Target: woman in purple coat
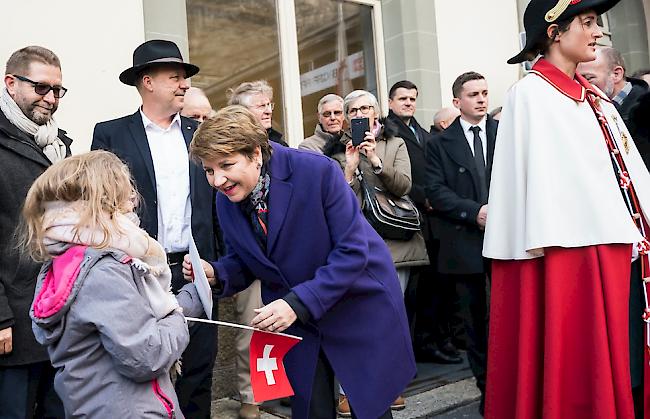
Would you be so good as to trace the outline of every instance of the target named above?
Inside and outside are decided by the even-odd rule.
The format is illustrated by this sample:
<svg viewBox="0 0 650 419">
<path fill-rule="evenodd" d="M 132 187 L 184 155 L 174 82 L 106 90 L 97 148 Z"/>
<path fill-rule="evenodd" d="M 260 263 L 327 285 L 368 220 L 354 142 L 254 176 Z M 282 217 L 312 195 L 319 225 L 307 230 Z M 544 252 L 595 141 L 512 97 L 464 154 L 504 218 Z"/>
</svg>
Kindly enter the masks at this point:
<svg viewBox="0 0 650 419">
<path fill-rule="evenodd" d="M 217 261 L 202 265 L 209 280 L 222 296 L 229 296 L 246 288 L 256 278 L 261 279 L 264 307 L 258 309 L 252 325 L 263 330 L 292 333 L 304 339 L 285 356 L 284 364 L 295 394 L 292 401 L 293 419 L 335 418 L 334 374 L 347 391 L 354 417 L 368 419 L 391 418 L 390 405 L 402 392 L 414 376 L 416 371 L 402 295 L 390 254 L 384 242 L 362 215 L 356 197 L 347 184 L 337 163 L 324 156 L 268 144 L 266 133 L 249 111 L 242 106 L 228 106 L 202 124 L 195 134 L 190 147 L 190 155 L 203 165 L 209 183 L 218 191 L 217 210 L 229 253 Z M 186 278 L 191 276 L 191 266 L 187 257 L 183 267 Z"/>
</svg>

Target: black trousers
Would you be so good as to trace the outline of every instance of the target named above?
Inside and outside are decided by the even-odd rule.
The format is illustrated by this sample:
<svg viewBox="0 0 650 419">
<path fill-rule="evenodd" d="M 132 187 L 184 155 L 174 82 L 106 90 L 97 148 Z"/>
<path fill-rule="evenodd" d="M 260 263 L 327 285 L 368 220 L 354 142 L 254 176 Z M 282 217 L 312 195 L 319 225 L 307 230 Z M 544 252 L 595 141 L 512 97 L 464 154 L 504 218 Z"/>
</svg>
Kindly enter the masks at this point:
<svg viewBox="0 0 650 419">
<path fill-rule="evenodd" d="M 426 242 L 427 251 L 430 261 L 430 265 L 415 268 L 411 271 L 416 275 L 415 308 L 415 315 L 413 331 L 413 342 L 416 350 L 428 344 L 435 344 L 440 347 L 450 340 L 455 335 L 452 326 L 457 310 L 455 305 L 456 297 L 455 284 L 444 275 L 440 274 L 437 269 L 437 264 L 439 245 L 439 240 L 432 239 Z"/>
<path fill-rule="evenodd" d="M 190 336 L 190 341 L 182 356 L 181 374 L 174 385 L 179 401 L 179 407 L 187 419 L 210 419 L 212 376 L 217 350 L 217 326 L 201 323 L 192 323 L 189 328 Z M 172 277 L 172 288 L 175 293 L 187 283 L 183 277 L 181 264 L 171 265 Z M 213 320 L 217 315 L 217 303 L 213 307 Z"/>
<path fill-rule="evenodd" d="M 48 361 L 13 367 L 0 367 L 0 419 L 29 419 L 33 418 L 58 419 L 64 419 L 66 415 L 61 401 L 54 390 L 53 383 L 55 371 Z"/>
<path fill-rule="evenodd" d="M 467 353 L 470 366 L 477 381 L 477 386 L 484 396 L 485 388 L 487 364 L 487 341 L 488 327 L 487 274 L 469 274 L 467 275 L 446 275 L 448 279 L 454 282 L 459 304 L 459 315 L 462 319 L 467 341 Z"/>
<path fill-rule="evenodd" d="M 310 405 L 309 419 L 337 419 L 337 414 L 336 409 L 338 394 L 338 385 L 335 389 L 335 380 L 334 373 L 331 366 L 321 350 L 318 358 L 312 390 Z M 392 414 L 390 409 L 377 419 L 392 419 Z M 351 409 L 353 419 L 357 418 L 353 409 Z"/>
</svg>

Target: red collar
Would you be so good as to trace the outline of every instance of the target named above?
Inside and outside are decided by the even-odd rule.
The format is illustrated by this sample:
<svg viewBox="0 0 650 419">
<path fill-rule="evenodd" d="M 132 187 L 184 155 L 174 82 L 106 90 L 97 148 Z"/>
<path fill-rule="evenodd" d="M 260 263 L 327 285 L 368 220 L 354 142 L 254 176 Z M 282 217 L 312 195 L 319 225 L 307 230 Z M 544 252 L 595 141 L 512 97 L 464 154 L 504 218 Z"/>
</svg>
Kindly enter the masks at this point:
<svg viewBox="0 0 650 419">
<path fill-rule="evenodd" d="M 586 91 L 590 91 L 605 100 L 610 101 L 604 94 L 594 87 L 581 75 L 576 72 L 574 80 L 570 78 L 563 72 L 544 58 L 540 58 L 532 68 L 531 72 L 536 74 L 545 80 L 559 91 L 568 97 L 576 101 L 581 102 L 585 100 L 586 95 Z"/>
</svg>

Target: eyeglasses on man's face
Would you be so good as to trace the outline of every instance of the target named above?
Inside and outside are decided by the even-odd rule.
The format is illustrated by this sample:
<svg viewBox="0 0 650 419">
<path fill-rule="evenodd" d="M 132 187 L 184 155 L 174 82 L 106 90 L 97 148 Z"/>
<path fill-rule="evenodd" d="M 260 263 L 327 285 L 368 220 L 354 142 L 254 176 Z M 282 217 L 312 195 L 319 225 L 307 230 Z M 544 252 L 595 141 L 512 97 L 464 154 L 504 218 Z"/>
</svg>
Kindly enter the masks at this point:
<svg viewBox="0 0 650 419">
<path fill-rule="evenodd" d="M 370 109 L 374 109 L 374 107 L 370 105 L 365 105 L 355 108 L 349 108 L 348 111 L 348 115 L 353 116 L 357 114 L 359 112 L 361 112 L 361 114 L 365 115 L 369 113 Z"/>
<path fill-rule="evenodd" d="M 34 81 L 27 78 L 23 76 L 17 75 L 11 75 L 21 81 L 29 83 L 33 85 L 35 93 L 39 95 L 44 96 L 48 94 L 51 90 L 55 98 L 59 98 L 63 97 L 67 93 L 67 89 L 61 86 L 54 86 L 44 83 Z"/>
<path fill-rule="evenodd" d="M 333 111 L 326 111 L 321 113 L 321 115 L 325 118 L 329 118 L 333 115 L 336 117 L 340 117 L 343 113 L 344 112 L 340 110 L 337 110 Z"/>
</svg>

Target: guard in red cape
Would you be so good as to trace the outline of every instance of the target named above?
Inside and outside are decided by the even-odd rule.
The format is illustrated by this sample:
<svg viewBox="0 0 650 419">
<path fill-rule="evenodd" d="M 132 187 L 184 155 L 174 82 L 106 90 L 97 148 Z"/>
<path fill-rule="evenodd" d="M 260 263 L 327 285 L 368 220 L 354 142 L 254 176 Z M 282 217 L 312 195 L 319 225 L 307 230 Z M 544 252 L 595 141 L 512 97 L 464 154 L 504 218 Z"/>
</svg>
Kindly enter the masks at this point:
<svg viewBox="0 0 650 419">
<path fill-rule="evenodd" d="M 650 212 L 650 176 L 626 127 L 610 100 L 575 71 L 578 63 L 595 60 L 597 40 L 603 36 L 596 18 L 617 4 L 619 0 L 531 0 L 524 14 L 527 43 L 522 51 L 507 62 L 514 64 L 541 56 L 529 74 L 513 86 L 507 94 L 500 121 L 494 158 L 489 201 L 490 214 L 487 222 L 483 254 L 493 260 L 485 417 L 492 419 L 569 418 L 576 419 L 607 418 L 630 419 L 635 417 L 630 380 L 628 314 L 631 262 L 647 262 L 647 216 Z M 645 263 L 638 263 L 642 270 L 638 280 L 650 276 Z"/>
<path fill-rule="evenodd" d="M 250 380 L 255 402 L 260 403 L 269 400 L 292 396 L 294 393 L 287 377 L 283 362 L 284 355 L 301 340 L 286 335 L 276 334 L 260 331 L 254 331 L 251 338 L 250 347 Z"/>
</svg>

